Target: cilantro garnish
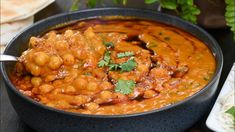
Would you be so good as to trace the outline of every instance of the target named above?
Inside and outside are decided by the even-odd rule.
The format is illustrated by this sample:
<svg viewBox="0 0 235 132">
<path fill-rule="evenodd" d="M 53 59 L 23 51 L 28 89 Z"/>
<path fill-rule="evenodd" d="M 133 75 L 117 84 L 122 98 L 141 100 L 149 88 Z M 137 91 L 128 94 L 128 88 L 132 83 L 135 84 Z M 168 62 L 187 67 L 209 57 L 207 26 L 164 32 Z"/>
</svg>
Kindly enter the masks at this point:
<svg viewBox="0 0 235 132">
<path fill-rule="evenodd" d="M 110 59 L 110 56 L 111 52 L 110 51 L 106 51 L 105 53 L 104 60 L 105 61 L 109 63 Z"/>
<path fill-rule="evenodd" d="M 109 70 L 114 71 L 115 71 L 119 68 L 119 64 L 109 64 Z"/>
<path fill-rule="evenodd" d="M 227 113 L 233 116 L 235 120 L 235 106 L 232 106 L 232 107 L 228 109 L 225 113 Z"/>
<path fill-rule="evenodd" d="M 117 55 L 118 58 L 122 58 L 132 56 L 134 55 L 134 52 L 129 52 L 131 51 L 127 52 L 119 53 Z"/>
<path fill-rule="evenodd" d="M 132 93 L 135 86 L 135 82 L 132 80 L 125 80 L 119 79 L 117 83 L 115 88 L 115 92 L 118 92 L 124 94 L 128 94 Z"/>
<path fill-rule="evenodd" d="M 119 67 L 121 70 L 121 72 L 128 72 L 134 69 L 137 65 L 136 60 L 135 62 L 134 57 L 132 57 L 126 62 L 119 64 L 113 64 L 115 63 L 110 64 L 111 62 L 110 53 L 111 55 L 110 51 L 106 51 L 104 57 L 104 59 L 98 62 L 98 66 L 101 67 L 107 66 L 110 68 L 108 69 L 114 71 L 118 70 Z"/>
<path fill-rule="evenodd" d="M 137 65 L 137 64 L 133 57 L 131 58 L 126 62 L 120 64 L 119 67 L 121 68 L 121 72 L 128 72 L 134 69 Z"/>
<path fill-rule="evenodd" d="M 104 40 L 103 44 L 107 47 L 112 47 L 113 48 L 114 47 L 114 43 L 112 42 L 105 42 Z"/>
<path fill-rule="evenodd" d="M 101 67 L 107 66 L 108 64 L 106 61 L 102 60 L 98 62 L 98 66 Z"/>
<path fill-rule="evenodd" d="M 114 71 L 118 70 L 119 67 L 121 70 L 121 72 L 128 72 L 134 69 L 137 65 L 137 64 L 133 57 L 131 58 L 126 62 L 119 64 L 109 64 L 109 70 Z"/>
<path fill-rule="evenodd" d="M 98 66 L 101 67 L 108 66 L 108 65 L 110 61 L 110 56 L 111 52 L 110 51 L 106 51 L 104 57 L 104 59 L 100 61 L 99 60 Z"/>
</svg>

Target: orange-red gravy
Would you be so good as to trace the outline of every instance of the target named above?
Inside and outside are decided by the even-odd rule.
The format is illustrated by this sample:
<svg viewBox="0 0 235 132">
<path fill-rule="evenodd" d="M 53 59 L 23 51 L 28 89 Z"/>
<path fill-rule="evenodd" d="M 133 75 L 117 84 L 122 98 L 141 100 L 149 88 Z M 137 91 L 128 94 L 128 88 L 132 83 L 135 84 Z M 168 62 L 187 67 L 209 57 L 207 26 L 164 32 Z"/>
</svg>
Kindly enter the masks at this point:
<svg viewBox="0 0 235 132">
<path fill-rule="evenodd" d="M 30 48 L 21 55 L 21 62 L 17 63 L 15 70 L 12 74 L 11 79 L 20 92 L 48 106 L 64 110 L 88 114 L 109 114 L 107 115 L 136 113 L 161 108 L 182 100 L 194 94 L 203 88 L 209 81 L 214 73 L 216 65 L 214 57 L 208 47 L 202 42 L 193 36 L 179 29 L 166 25 L 146 20 L 132 19 L 94 19 L 81 21 L 63 28 L 53 30 L 40 37 L 31 37 L 29 44 Z M 126 94 L 116 91 L 118 80 L 125 80 L 134 82 L 135 84 L 130 93 Z M 131 59 L 136 64 L 130 71 L 121 71 L 120 67 L 116 69 L 111 70 L 109 66 L 111 63 L 120 65 Z M 100 67 L 99 62 L 105 59 L 105 53 L 110 52 L 109 64 Z M 118 54 L 127 52 L 132 53 L 132 55 L 121 58 L 118 57 Z"/>
</svg>

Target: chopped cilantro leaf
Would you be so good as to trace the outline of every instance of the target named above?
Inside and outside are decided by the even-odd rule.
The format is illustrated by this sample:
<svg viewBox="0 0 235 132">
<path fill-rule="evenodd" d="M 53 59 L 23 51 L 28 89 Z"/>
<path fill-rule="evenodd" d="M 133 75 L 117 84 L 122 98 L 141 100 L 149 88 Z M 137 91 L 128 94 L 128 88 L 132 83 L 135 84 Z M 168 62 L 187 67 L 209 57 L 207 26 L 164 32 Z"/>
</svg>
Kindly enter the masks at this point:
<svg viewBox="0 0 235 132">
<path fill-rule="evenodd" d="M 114 43 L 112 42 L 105 42 L 104 40 L 103 44 L 107 47 L 112 47 L 113 48 L 114 47 Z"/>
<path fill-rule="evenodd" d="M 110 60 L 110 56 L 111 52 L 110 51 L 106 51 L 105 53 L 104 60 L 104 62 L 105 60 L 108 64 Z"/>
<path fill-rule="evenodd" d="M 108 65 L 110 61 L 110 53 L 111 55 L 110 51 L 106 51 L 104 57 L 104 59 L 98 62 L 98 66 L 101 67 L 108 66 Z"/>
<path fill-rule="evenodd" d="M 101 67 L 107 66 L 108 64 L 106 61 L 102 60 L 100 62 L 99 60 L 98 66 Z"/>
<path fill-rule="evenodd" d="M 110 68 L 108 69 L 114 71 L 118 70 L 119 67 L 121 70 L 121 72 L 128 72 L 134 69 L 137 65 L 137 64 L 134 59 L 134 57 L 132 57 L 126 62 L 119 64 L 110 64 L 112 61 L 110 56 L 111 52 L 110 51 L 106 51 L 104 56 L 103 60 L 102 60 L 98 62 L 98 66 L 101 67 L 107 66 Z M 130 54 L 129 52 L 128 54 Z"/>
<path fill-rule="evenodd" d="M 134 69 L 137 65 L 137 64 L 133 57 L 128 60 L 128 61 L 121 64 L 120 65 L 119 67 L 121 68 L 121 72 L 128 72 Z"/>
<path fill-rule="evenodd" d="M 109 64 L 109 70 L 114 71 L 116 71 L 118 69 L 119 65 L 117 64 Z"/>
<path fill-rule="evenodd" d="M 134 54 L 134 52 L 125 52 L 121 53 L 118 53 L 117 56 L 119 58 L 127 57 L 135 55 Z"/>
<path fill-rule="evenodd" d="M 117 83 L 115 88 L 115 92 L 118 92 L 124 94 L 128 94 L 132 93 L 135 86 L 135 82 L 132 80 L 125 80 L 119 79 Z"/>
<path fill-rule="evenodd" d="M 235 106 L 232 106 L 232 107 L 228 109 L 225 113 L 227 113 L 233 116 L 233 117 L 235 121 Z"/>
</svg>

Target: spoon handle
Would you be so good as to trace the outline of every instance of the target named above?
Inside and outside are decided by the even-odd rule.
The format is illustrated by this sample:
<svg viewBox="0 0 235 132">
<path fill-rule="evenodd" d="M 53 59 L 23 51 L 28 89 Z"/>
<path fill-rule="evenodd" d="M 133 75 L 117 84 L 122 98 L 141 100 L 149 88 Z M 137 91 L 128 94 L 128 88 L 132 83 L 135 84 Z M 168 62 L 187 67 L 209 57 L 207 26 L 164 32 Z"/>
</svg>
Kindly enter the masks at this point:
<svg viewBox="0 0 235 132">
<path fill-rule="evenodd" d="M 11 61 L 18 61 L 18 57 L 13 56 L 9 55 L 0 54 L 0 62 Z"/>
</svg>

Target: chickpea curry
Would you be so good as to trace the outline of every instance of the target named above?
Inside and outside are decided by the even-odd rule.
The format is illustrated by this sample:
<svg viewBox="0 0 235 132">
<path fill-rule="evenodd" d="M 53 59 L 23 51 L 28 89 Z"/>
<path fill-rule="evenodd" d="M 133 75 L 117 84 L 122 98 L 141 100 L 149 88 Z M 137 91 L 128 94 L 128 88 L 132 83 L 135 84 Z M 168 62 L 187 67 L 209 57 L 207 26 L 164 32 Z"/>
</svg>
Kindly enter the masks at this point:
<svg viewBox="0 0 235 132">
<path fill-rule="evenodd" d="M 11 80 L 20 92 L 45 105 L 66 111 L 75 112 L 86 114 L 103 114 L 108 115 L 137 113 L 161 108 L 178 102 L 194 94 L 203 88 L 209 82 L 215 71 L 216 66 L 214 57 L 209 48 L 202 42 L 193 36 L 177 28 L 147 20 L 137 19 L 122 19 L 118 18 L 112 19 L 97 18 L 99 19 L 94 19 L 78 21 L 68 26 L 52 29 L 42 36 L 35 36 L 30 38 L 29 43 L 29 49 L 24 51 L 16 65 L 15 70 L 11 76 Z"/>
</svg>

